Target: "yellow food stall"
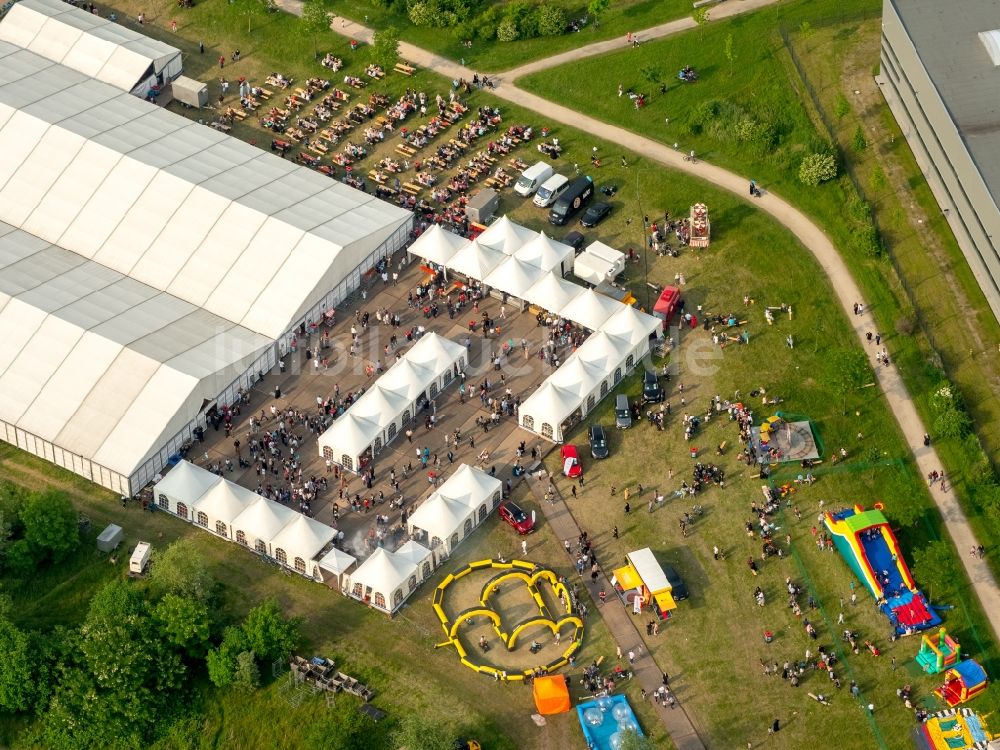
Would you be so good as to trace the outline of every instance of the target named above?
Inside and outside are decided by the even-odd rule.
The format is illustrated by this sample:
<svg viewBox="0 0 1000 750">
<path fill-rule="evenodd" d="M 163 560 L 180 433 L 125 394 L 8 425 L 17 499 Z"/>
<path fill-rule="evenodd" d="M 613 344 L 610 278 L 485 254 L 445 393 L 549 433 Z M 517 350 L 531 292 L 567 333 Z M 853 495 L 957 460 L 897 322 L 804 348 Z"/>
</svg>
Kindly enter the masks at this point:
<svg viewBox="0 0 1000 750">
<path fill-rule="evenodd" d="M 631 606 L 636 613 L 649 606 L 661 619 L 668 619 L 672 610 L 677 606 L 672 595 L 672 588 L 663 570 L 649 547 L 627 553 L 625 565 L 613 571 L 611 581 L 613 586 L 625 605 Z"/>
</svg>

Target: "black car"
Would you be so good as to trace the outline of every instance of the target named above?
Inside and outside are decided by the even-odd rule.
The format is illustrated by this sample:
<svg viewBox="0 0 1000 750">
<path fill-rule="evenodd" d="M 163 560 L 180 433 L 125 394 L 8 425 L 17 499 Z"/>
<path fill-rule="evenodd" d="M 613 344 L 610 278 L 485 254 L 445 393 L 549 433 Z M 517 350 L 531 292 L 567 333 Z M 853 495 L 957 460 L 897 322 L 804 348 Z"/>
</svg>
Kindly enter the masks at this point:
<svg viewBox="0 0 1000 750">
<path fill-rule="evenodd" d="M 592 424 L 589 429 L 589 441 L 592 458 L 599 459 L 607 458 L 609 454 L 605 431 L 602 425 L 598 424 Z"/>
<path fill-rule="evenodd" d="M 564 244 L 571 246 L 576 254 L 582 251 L 585 242 L 585 238 L 581 233 L 574 231 L 567 234 L 563 241 Z"/>
<path fill-rule="evenodd" d="M 667 579 L 671 586 L 671 592 L 672 598 L 676 601 L 681 601 L 689 598 L 689 592 L 685 584 L 677 572 L 672 566 L 665 564 L 661 566 Z"/>
<path fill-rule="evenodd" d="M 643 391 L 642 399 L 644 403 L 658 403 L 663 401 L 665 396 L 663 388 L 659 382 L 657 375 L 655 371 L 646 370 L 644 374 Z"/>
<path fill-rule="evenodd" d="M 610 204 L 603 202 L 598 202 L 589 207 L 584 213 L 580 221 L 581 225 L 588 228 L 596 226 L 608 216 L 611 212 L 612 208 Z"/>
</svg>

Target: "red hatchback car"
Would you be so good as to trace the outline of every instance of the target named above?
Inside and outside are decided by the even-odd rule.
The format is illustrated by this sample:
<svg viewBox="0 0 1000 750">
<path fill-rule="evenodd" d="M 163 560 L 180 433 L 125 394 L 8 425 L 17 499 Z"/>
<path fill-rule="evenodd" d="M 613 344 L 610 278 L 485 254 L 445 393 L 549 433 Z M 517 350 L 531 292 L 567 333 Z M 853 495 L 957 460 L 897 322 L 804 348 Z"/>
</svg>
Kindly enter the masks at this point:
<svg viewBox="0 0 1000 750">
<path fill-rule="evenodd" d="M 562 446 L 561 451 L 561 455 L 564 475 L 570 478 L 576 478 L 582 475 L 583 469 L 576 446 L 567 444 Z"/>
<path fill-rule="evenodd" d="M 534 529 L 534 520 L 526 512 L 513 502 L 508 500 L 501 504 L 499 511 L 501 518 L 519 534 L 530 534 Z"/>
</svg>

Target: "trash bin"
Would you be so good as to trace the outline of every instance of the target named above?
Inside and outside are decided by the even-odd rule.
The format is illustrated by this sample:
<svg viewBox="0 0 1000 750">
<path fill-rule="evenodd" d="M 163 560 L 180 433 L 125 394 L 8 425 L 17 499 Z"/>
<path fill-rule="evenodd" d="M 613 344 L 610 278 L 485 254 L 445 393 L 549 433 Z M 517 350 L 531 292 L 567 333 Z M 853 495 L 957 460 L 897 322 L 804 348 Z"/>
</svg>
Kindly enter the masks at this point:
<svg viewBox="0 0 1000 750">
<path fill-rule="evenodd" d="M 274 397 L 276 400 L 281 398 L 281 390 L 279 386 L 276 386 L 274 392 Z"/>
<path fill-rule="evenodd" d="M 764 641 L 766 643 L 772 643 L 774 639 L 774 634 L 770 631 L 765 631 L 763 635 Z"/>
</svg>

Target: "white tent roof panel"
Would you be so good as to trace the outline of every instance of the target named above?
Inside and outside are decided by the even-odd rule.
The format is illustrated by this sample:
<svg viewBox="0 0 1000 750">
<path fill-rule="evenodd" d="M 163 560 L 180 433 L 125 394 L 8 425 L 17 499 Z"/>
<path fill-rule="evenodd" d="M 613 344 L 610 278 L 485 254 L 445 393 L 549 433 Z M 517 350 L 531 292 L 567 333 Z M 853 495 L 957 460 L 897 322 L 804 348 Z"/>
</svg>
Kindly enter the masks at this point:
<svg viewBox="0 0 1000 750">
<path fill-rule="evenodd" d="M 9 180 L 34 151 L 46 131 L 46 126 L 33 117 L 19 111 L 7 120 L 0 133 L 0 152 L 5 156 L 0 161 L 0 185 L 6 185 Z"/>
<path fill-rule="evenodd" d="M 391 602 L 390 594 L 416 573 L 417 568 L 416 564 L 383 548 L 379 548 L 350 575 L 351 586 L 359 583 L 385 595 L 387 602 Z"/>
<path fill-rule="evenodd" d="M 186 460 L 182 460 L 172 467 L 156 485 L 155 491 L 157 495 L 162 493 L 173 496 L 190 505 L 204 495 L 206 491 L 223 480 L 219 475 L 213 473 Z"/>
<path fill-rule="evenodd" d="M 6 202 L 5 217 L 8 222 L 19 226 L 24 223 L 53 184 L 73 161 L 85 142 L 80 136 L 58 128 L 49 128 L 43 134 L 36 147 L 24 160 L 18 169 L 0 190 L 0 202 Z"/>
<path fill-rule="evenodd" d="M 294 557 L 300 557 L 307 561 L 311 560 L 337 535 L 335 529 L 312 518 L 296 513 L 294 518 L 271 540 L 273 547 L 284 549 L 290 560 Z"/>
<path fill-rule="evenodd" d="M 353 566 L 357 561 L 355 557 L 334 547 L 320 559 L 319 563 L 320 567 L 327 571 L 336 575 L 343 574 Z"/>
<path fill-rule="evenodd" d="M 297 514 L 293 509 L 263 497 L 259 497 L 233 520 L 232 525 L 235 530 L 244 532 L 250 537 L 270 542 Z"/>
</svg>

